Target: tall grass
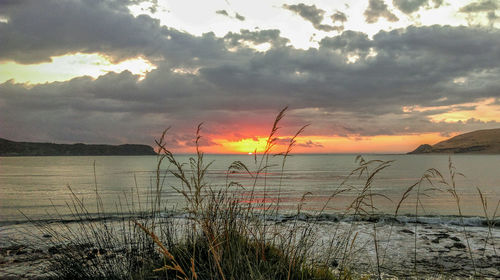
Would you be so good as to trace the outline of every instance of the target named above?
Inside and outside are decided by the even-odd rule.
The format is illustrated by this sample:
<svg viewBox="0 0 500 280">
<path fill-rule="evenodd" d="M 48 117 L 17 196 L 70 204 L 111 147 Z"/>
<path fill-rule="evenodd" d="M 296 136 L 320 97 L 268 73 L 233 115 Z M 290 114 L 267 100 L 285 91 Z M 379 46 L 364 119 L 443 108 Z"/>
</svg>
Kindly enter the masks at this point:
<svg viewBox="0 0 500 280">
<path fill-rule="evenodd" d="M 275 151 L 278 140 L 279 124 L 286 112 L 285 107 L 274 120 L 264 150 L 254 156 L 254 169 L 237 160 L 228 166 L 224 185 L 212 185 L 207 176 L 212 162 L 207 162 L 200 148 L 202 125 L 197 126 L 195 141 L 196 153 L 185 163 L 178 161 L 166 142 L 167 128 L 156 141 L 159 151 L 155 182 L 147 204 L 142 204 L 138 188 L 135 195 L 125 196 L 127 210 L 120 202 L 115 207 L 117 213 L 128 213 L 118 218 L 107 214 L 100 196 L 96 176 L 94 176 L 97 214 L 90 212 L 84 202 L 68 187 L 73 201 L 67 204 L 76 223 L 46 224 L 33 221 L 42 231 L 54 237 L 50 241 L 55 255 L 50 260 L 51 275 L 56 279 L 266 279 L 348 279 L 361 277 L 359 266 L 359 251 L 368 244 L 358 244 L 359 234 L 356 221 L 372 221 L 371 231 L 374 260 L 368 273 L 371 278 L 383 278 L 385 272 L 391 272 L 385 266 L 385 255 L 391 244 L 383 246 L 377 221 L 379 213 L 374 199 L 391 200 L 373 188 L 377 176 L 392 165 L 394 161 L 367 160 L 359 155 L 356 159 L 358 166 L 337 186 L 314 217 L 322 216 L 334 200 L 344 194 L 354 194 L 353 198 L 340 214 L 340 218 L 349 217 L 352 221 L 345 231 L 339 222 L 333 227 L 326 245 L 320 254 L 312 248 L 318 248 L 316 229 L 319 224 L 313 219 L 302 222 L 300 218 L 310 193 L 303 194 L 290 221 L 283 224 L 275 220 L 281 213 L 281 190 L 286 163 L 299 136 L 308 125 L 301 127 L 291 139 L 283 151 Z M 415 196 L 414 252 L 413 256 L 414 276 L 418 277 L 417 234 L 420 211 L 424 208 L 422 198 L 435 191 L 448 193 L 455 199 L 459 217 L 463 217 L 460 198 L 456 188 L 456 176 L 461 176 L 454 168 L 450 159 L 448 180 L 436 169 L 428 169 L 417 182 L 406 189 L 396 206 L 395 218 L 411 196 Z M 183 199 L 183 218 L 165 215 L 172 206 L 166 203 L 163 195 L 165 187 L 172 187 Z M 484 247 L 491 242 L 496 212 L 489 218 L 487 198 L 477 189 L 489 228 Z M 269 198 L 268 172 L 277 168 L 281 171 L 277 193 L 273 199 Z M 476 268 L 467 230 L 462 219 L 463 232 L 466 240 L 470 259 L 476 275 Z M 245 188 L 232 174 L 243 174 L 251 179 L 251 184 Z M 281 157 L 281 163 L 273 166 L 271 158 Z M 263 189 L 262 198 L 256 199 L 257 188 Z M 176 181 L 167 181 L 166 177 L 173 177 Z M 393 228 L 385 238 L 389 241 Z"/>
<path fill-rule="evenodd" d="M 33 221 L 42 231 L 54 237 L 50 240 L 54 255 L 50 262 L 53 277 L 59 279 L 150 279 L 154 278 L 171 279 L 334 279 L 334 274 L 326 267 L 315 265 L 311 253 L 311 226 L 293 226 L 288 232 L 281 232 L 270 225 L 267 216 L 278 212 L 280 200 L 273 202 L 267 199 L 267 171 L 274 166 L 269 163 L 277 140 L 278 125 L 285 113 L 286 107 L 277 115 L 270 132 L 265 149 L 261 152 L 254 171 L 239 161 L 233 162 L 227 169 L 226 186 L 212 186 L 206 178 L 211 162 L 206 162 L 203 152 L 199 148 L 202 125 L 198 126 L 195 139 L 196 153 L 187 163 L 180 163 L 168 148 L 165 139 L 167 129 L 157 141 L 159 152 L 155 186 L 147 206 L 141 205 L 139 197 L 129 210 L 119 204 L 115 206 L 118 213 L 129 212 L 118 220 L 106 214 L 95 176 L 96 214 L 90 212 L 84 202 L 68 187 L 73 201 L 67 204 L 76 223 L 61 224 L 57 227 Z M 163 204 L 162 192 L 166 184 L 170 184 L 184 199 L 184 213 L 188 214 L 185 219 L 174 219 L 164 216 L 165 210 L 171 206 Z M 233 172 L 244 172 L 253 179 L 251 190 L 245 190 L 242 185 L 232 180 Z M 264 197 L 259 203 L 254 204 L 256 187 L 264 186 Z M 295 141 L 294 136 L 285 152 L 280 154 L 283 158 L 282 169 Z M 177 179 L 178 184 L 163 181 L 167 173 Z M 161 170 L 165 162 L 168 166 L 167 170 Z M 297 132 L 296 137 L 302 132 L 303 128 Z M 301 211 L 300 204 L 297 213 Z"/>
</svg>

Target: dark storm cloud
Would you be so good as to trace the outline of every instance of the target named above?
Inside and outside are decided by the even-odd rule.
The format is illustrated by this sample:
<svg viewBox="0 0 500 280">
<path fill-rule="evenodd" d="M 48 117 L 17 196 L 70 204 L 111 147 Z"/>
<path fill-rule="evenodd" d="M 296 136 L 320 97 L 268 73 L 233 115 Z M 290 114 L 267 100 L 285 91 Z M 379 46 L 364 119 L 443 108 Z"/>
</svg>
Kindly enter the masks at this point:
<svg viewBox="0 0 500 280">
<path fill-rule="evenodd" d="M 374 23 L 378 21 L 380 17 L 385 18 L 389 21 L 394 22 L 399 20 L 393 13 L 388 10 L 388 8 L 387 4 L 385 4 L 383 0 L 369 0 L 369 5 L 367 9 L 366 9 L 364 13 L 365 19 L 367 23 Z"/>
<path fill-rule="evenodd" d="M 40 18 L 51 19 L 45 26 L 53 26 L 61 16 L 69 27 L 61 27 L 62 37 L 48 34 L 54 31 L 31 26 L 11 26 L 13 22 L 22 23 L 38 1 L 24 3 L 28 8 L 9 12 L 9 22 L 1 26 L 2 30 L 28 30 L 26 34 L 9 34 L 16 40 L 0 41 L 2 60 L 42 61 L 54 54 L 98 51 L 117 58 L 141 54 L 158 66 L 141 81 L 130 72 L 110 73 L 96 79 L 81 77 L 68 81 L 28 86 L 10 81 L 0 85 L 0 129 L 3 137 L 19 140 L 106 143 L 138 142 L 149 143 L 166 127 L 174 125 L 172 142 L 179 147 L 188 145 L 198 122 L 205 121 L 206 145 L 213 145 L 209 137 L 218 134 L 232 135 L 235 139 L 267 134 L 275 113 L 287 104 L 291 108 L 282 126 L 294 133 L 297 125 L 312 123 L 306 133 L 321 135 L 392 135 L 410 133 L 463 131 L 499 126 L 494 122 L 485 122 L 473 119 L 459 123 L 431 122 L 428 117 L 445 111 L 446 107 L 431 111 L 403 111 L 403 106 L 452 106 L 488 99 L 498 100 L 500 96 L 500 33 L 498 29 L 441 26 L 413 27 L 391 31 L 382 31 L 370 38 L 362 32 L 346 31 L 339 35 L 322 39 L 317 49 L 294 49 L 278 30 L 242 31 L 220 38 L 211 33 L 198 36 L 160 26 L 159 22 L 146 16 L 132 17 L 118 9 L 92 1 L 88 4 L 103 11 L 92 14 L 82 11 L 81 17 L 55 14 L 52 10 L 40 8 Z M 82 21 L 105 30 L 104 22 L 115 23 L 113 32 L 127 38 L 120 38 L 103 30 L 91 35 L 90 27 L 81 27 Z M 258 52 L 246 46 L 244 41 L 256 44 L 269 43 L 271 47 L 267 52 Z M 81 2 L 69 2 L 66 8 L 71 15 L 84 6 Z M 23 36 L 33 37 L 36 44 L 23 46 Z M 30 55 L 30 60 L 22 60 L 21 49 Z M 349 63 L 347 57 L 357 56 L 355 63 Z M 243 126 L 253 133 L 241 131 Z M 45 34 L 55 41 L 45 40 Z"/>
<path fill-rule="evenodd" d="M 438 8 L 443 4 L 443 0 L 432 0 L 434 1 L 428 0 L 393 0 L 393 5 L 403 12 L 403 13 L 410 14 L 417 11 L 422 7 L 429 8 L 431 7 L 431 2 L 434 4 L 432 8 Z"/>
<path fill-rule="evenodd" d="M 282 7 L 295 13 L 302 17 L 304 19 L 312 23 L 313 27 L 318 30 L 327 31 L 327 32 L 336 30 L 340 32 L 343 28 L 343 26 L 335 26 L 323 24 L 321 23 L 324 18 L 325 11 L 316 7 L 315 5 L 308 5 L 301 3 L 296 5 L 292 5 L 284 4 Z"/>
</svg>

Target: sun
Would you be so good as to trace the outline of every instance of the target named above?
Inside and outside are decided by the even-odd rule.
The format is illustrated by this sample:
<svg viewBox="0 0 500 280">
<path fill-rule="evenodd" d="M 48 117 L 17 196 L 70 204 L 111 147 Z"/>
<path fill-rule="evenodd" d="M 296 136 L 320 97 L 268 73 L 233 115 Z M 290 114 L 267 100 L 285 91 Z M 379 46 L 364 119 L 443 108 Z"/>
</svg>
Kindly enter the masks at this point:
<svg viewBox="0 0 500 280">
<path fill-rule="evenodd" d="M 228 153 L 235 153 L 253 155 L 257 151 L 262 151 L 265 149 L 267 137 L 255 137 L 253 138 L 244 138 L 237 140 L 233 140 L 233 141 L 225 139 L 213 139 L 213 141 L 219 144 L 224 148 L 222 149 Z"/>
</svg>

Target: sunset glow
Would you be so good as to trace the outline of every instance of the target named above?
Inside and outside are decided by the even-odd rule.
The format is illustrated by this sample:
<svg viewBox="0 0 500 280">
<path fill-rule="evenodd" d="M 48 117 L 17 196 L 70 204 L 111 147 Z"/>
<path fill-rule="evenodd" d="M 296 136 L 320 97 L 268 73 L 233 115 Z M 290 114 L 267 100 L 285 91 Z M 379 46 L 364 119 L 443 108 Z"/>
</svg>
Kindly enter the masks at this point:
<svg viewBox="0 0 500 280">
<path fill-rule="evenodd" d="M 448 122 L 456 122 L 460 121 L 464 122 L 473 119 L 482 121 L 486 122 L 493 121 L 500 122 L 500 105 L 495 104 L 495 99 L 491 98 L 484 101 L 473 104 L 473 109 L 469 110 L 450 108 L 449 112 L 435 115 L 431 116 L 431 120 L 437 122 L 443 121 Z"/>
<path fill-rule="evenodd" d="M 347 137 L 332 136 L 328 137 L 322 136 L 300 136 L 296 138 L 297 141 L 292 150 L 292 153 L 306 154 L 311 153 L 339 153 L 343 154 L 358 153 L 404 153 L 414 149 L 423 143 L 435 144 L 455 135 L 448 135 L 444 136 L 437 133 L 427 133 L 425 134 L 376 136 L 366 137 L 361 137 L 357 136 Z M 246 138 L 238 140 L 229 140 L 222 138 L 210 139 L 218 145 L 201 147 L 202 152 L 209 153 L 236 154 L 247 154 L 251 155 L 255 152 L 260 155 L 265 150 L 267 137 L 257 137 L 255 138 Z M 288 145 L 288 141 L 293 135 L 288 136 L 281 136 L 278 138 L 286 141 L 279 141 L 270 152 L 274 154 L 286 151 Z M 189 153 L 191 149 L 177 151 L 185 153 Z M 314 145 L 309 144 L 314 142 Z"/>
<path fill-rule="evenodd" d="M 261 153 L 265 148 L 268 133 L 278 112 L 287 105 L 286 114 L 281 123 L 275 151 L 282 151 L 298 129 L 307 124 L 311 124 L 296 140 L 293 153 L 407 153 L 422 144 L 433 144 L 460 133 L 500 127 L 500 68 L 499 64 L 500 24 L 499 4 L 494 1 L 478 0 L 439 1 L 435 0 L 407 1 L 376 0 L 342 1 L 313 0 L 292 2 L 283 0 L 229 1 L 87 1 L 8 1 L 0 6 L 0 137 L 14 140 L 65 143 L 104 143 L 109 144 L 140 143 L 154 146 L 155 135 L 171 126 L 167 140 L 173 152 L 194 153 L 193 139 L 197 124 L 203 122 L 201 149 L 208 153 Z"/>
<path fill-rule="evenodd" d="M 428 118 L 434 122 L 456 122 L 461 121 L 463 122 L 472 119 L 488 122 L 489 121 L 500 121 L 500 105 L 495 103 L 495 98 L 490 98 L 481 101 L 461 104 L 441 106 L 424 107 L 416 106 L 411 106 L 403 107 L 403 111 L 408 113 L 415 112 L 428 112 L 437 111 L 437 112 L 445 110 L 445 113 L 430 114 Z"/>
</svg>

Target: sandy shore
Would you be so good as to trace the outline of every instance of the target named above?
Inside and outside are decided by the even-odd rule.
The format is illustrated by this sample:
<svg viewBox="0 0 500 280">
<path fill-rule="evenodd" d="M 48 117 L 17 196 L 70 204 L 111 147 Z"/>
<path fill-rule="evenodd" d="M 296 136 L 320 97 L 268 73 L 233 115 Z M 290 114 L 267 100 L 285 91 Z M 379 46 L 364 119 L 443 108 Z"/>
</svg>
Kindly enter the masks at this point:
<svg viewBox="0 0 500 280">
<path fill-rule="evenodd" d="M 470 226 L 466 227 L 468 243 L 462 227 L 453 225 L 401 223 L 391 225 L 384 223 L 358 222 L 339 222 L 323 221 L 314 223 L 312 232 L 315 242 L 312 250 L 320 260 L 326 248 L 335 243 L 330 242 L 332 238 L 344 236 L 350 231 L 357 236 L 349 259 L 336 258 L 329 264 L 333 269 L 341 263 L 351 265 L 353 271 L 360 273 L 376 273 L 376 255 L 374 239 L 374 229 L 377 236 L 380 268 L 386 277 L 406 277 L 418 273 L 419 277 L 430 278 L 445 276 L 462 278 L 474 276 L 474 270 L 482 278 L 500 278 L 500 227 L 493 228 L 489 235 L 489 228 L 482 226 Z M 45 235 L 29 224 L 0 226 L 0 279 L 42 279 L 48 276 L 47 272 L 48 260 L 61 252 L 61 247 L 52 241 L 53 237 L 49 235 Z M 102 255 L 113 256 L 120 252 L 97 252 L 90 244 L 84 248 L 80 248 L 92 257 L 98 257 Z M 293 221 L 288 221 L 275 224 L 284 230 L 292 226 Z M 309 222 L 299 221 L 297 226 L 311 226 Z"/>
</svg>

